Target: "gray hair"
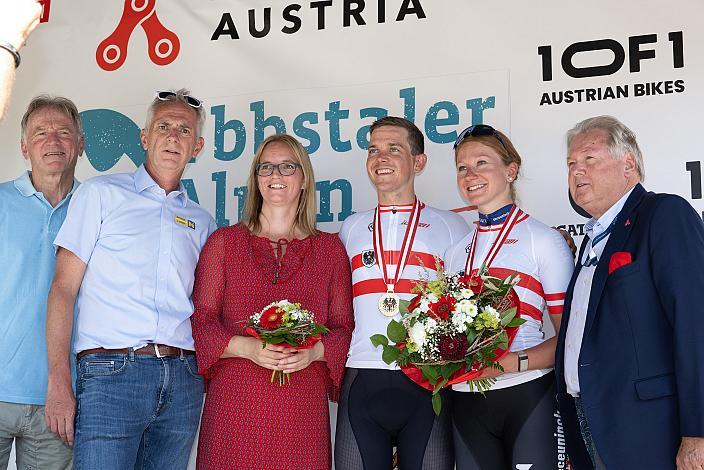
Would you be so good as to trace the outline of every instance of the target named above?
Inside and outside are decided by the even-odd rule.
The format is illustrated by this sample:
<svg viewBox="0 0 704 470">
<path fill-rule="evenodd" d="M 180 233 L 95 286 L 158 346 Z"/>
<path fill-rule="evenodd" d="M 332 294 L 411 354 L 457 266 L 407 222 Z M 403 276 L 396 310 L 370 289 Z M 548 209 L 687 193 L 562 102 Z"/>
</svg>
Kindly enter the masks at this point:
<svg viewBox="0 0 704 470">
<path fill-rule="evenodd" d="M 58 96 L 54 96 L 47 94 L 41 94 L 34 97 L 30 102 L 21 120 L 21 138 L 23 142 L 26 140 L 27 125 L 30 118 L 33 113 L 42 109 L 49 108 L 57 110 L 70 118 L 78 133 L 79 137 L 83 136 L 83 130 L 79 112 L 74 102 L 67 98 Z"/>
<path fill-rule="evenodd" d="M 164 99 L 155 96 L 148 109 L 145 129 L 149 129 L 152 122 L 153 116 L 157 108 L 164 104 L 177 102 L 182 104 L 196 113 L 197 117 L 197 137 L 202 137 L 202 131 L 205 120 L 205 113 L 203 104 L 197 108 L 190 105 L 186 97 L 192 97 L 190 91 L 184 88 L 177 90 L 166 90 L 174 93 L 175 94 Z"/>
<path fill-rule="evenodd" d="M 613 116 L 603 115 L 586 119 L 575 125 L 572 129 L 567 132 L 567 147 L 569 148 L 573 140 L 577 136 L 596 129 L 605 131 L 608 136 L 608 151 L 615 159 L 623 159 L 626 154 L 630 153 L 634 155 L 636 162 L 636 170 L 642 183 L 645 178 L 644 166 L 642 154 L 633 131 Z"/>
</svg>

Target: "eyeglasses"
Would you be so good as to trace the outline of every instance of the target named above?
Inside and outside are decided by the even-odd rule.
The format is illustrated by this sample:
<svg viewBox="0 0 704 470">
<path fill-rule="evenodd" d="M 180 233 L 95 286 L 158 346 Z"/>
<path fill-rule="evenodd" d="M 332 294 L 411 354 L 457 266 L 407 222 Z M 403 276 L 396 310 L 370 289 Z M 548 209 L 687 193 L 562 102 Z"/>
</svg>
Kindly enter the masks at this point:
<svg viewBox="0 0 704 470">
<path fill-rule="evenodd" d="M 281 176 L 289 176 L 294 174 L 297 168 L 302 168 L 300 164 L 296 163 L 288 162 L 282 162 L 277 164 L 269 163 L 261 163 L 256 166 L 255 173 L 259 176 L 271 176 L 275 168 L 276 168 Z"/>
<path fill-rule="evenodd" d="M 491 126 L 483 124 L 476 124 L 464 129 L 458 136 L 453 146 L 453 150 L 457 148 L 467 137 L 486 136 L 492 136 L 496 138 L 507 153 L 510 154 L 510 153 L 507 147 L 497 131 Z"/>
<path fill-rule="evenodd" d="M 173 99 L 178 97 L 177 93 L 170 91 L 156 91 L 156 98 L 162 101 L 176 101 Z M 203 105 L 202 101 L 192 96 L 188 95 L 181 95 L 187 104 L 195 109 L 199 109 Z"/>
</svg>

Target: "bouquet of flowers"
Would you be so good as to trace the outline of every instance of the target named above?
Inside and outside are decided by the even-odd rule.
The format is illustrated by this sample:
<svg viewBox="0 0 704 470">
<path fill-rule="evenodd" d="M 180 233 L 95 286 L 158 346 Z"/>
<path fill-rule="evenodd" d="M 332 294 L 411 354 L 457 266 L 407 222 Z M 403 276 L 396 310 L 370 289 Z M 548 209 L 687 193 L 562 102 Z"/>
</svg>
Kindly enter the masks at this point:
<svg viewBox="0 0 704 470">
<path fill-rule="evenodd" d="M 472 389 L 482 393 L 492 386 L 494 379 L 477 379 L 485 368 L 491 367 L 503 370 L 498 362 L 506 354 L 519 326 L 525 322 L 518 313 L 519 299 L 513 287 L 521 280 L 516 274 L 505 279 L 488 276 L 484 268 L 476 276 L 444 273 L 438 261 L 437 270 L 437 279 L 419 281 L 412 291 L 418 294 L 410 301 L 401 301 L 400 308 L 402 315 L 401 323 L 392 319 L 387 328 L 387 335 L 377 334 L 370 338 L 374 345 L 383 347 L 382 359 L 388 364 L 396 362 L 411 379 L 433 392 L 432 401 L 434 412 L 439 415 L 441 408 L 441 398 L 438 392 L 444 387 L 466 381 Z"/>
<path fill-rule="evenodd" d="M 312 348 L 320 339 L 321 335 L 328 332 L 328 328 L 321 324 L 316 323 L 312 313 L 302 308 L 301 303 L 294 303 L 287 300 L 282 300 L 268 305 L 260 312 L 251 315 L 247 321 L 248 325 L 245 330 L 246 333 L 262 341 L 262 348 L 269 344 L 287 344 L 296 350 Z M 290 382 L 290 375 L 279 370 L 273 370 L 270 381 L 278 380 L 279 385 Z"/>
</svg>

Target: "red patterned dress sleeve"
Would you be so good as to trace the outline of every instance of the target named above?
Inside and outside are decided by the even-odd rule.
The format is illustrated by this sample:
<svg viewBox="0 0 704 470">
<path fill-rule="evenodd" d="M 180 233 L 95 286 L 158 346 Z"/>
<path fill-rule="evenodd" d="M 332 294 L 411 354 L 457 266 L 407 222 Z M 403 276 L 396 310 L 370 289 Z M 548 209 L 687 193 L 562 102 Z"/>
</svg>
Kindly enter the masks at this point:
<svg viewBox="0 0 704 470">
<path fill-rule="evenodd" d="M 329 258 L 333 274 L 327 295 L 329 308 L 327 326 L 330 332 L 322 337 L 328 370 L 330 375 L 327 387 L 328 396 L 331 401 L 337 402 L 345 369 L 345 365 L 354 326 L 354 319 L 352 301 L 352 290 L 350 264 L 342 242 L 335 234 L 329 237 L 331 244 Z"/>
<path fill-rule="evenodd" d="M 228 344 L 232 335 L 228 333 L 221 321 L 223 298 L 226 281 L 225 267 L 226 263 L 225 241 L 227 234 L 226 229 L 220 228 L 209 237 L 201 252 L 196 270 L 193 294 L 194 312 L 191 319 L 199 372 L 206 378 L 211 378 L 214 373 L 215 366 Z"/>
</svg>

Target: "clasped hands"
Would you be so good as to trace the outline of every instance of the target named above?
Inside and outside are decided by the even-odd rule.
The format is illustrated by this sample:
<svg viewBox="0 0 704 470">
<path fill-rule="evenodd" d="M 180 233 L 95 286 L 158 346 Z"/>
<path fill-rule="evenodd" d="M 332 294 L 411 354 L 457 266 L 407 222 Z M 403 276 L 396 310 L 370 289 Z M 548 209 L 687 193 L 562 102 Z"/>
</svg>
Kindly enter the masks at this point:
<svg viewBox="0 0 704 470">
<path fill-rule="evenodd" d="M 247 338 L 248 342 L 248 349 L 246 357 L 262 367 L 272 370 L 279 370 L 285 373 L 290 373 L 304 369 L 309 366 L 312 362 L 323 359 L 324 355 L 324 346 L 319 340 L 312 348 L 304 349 L 295 349 L 289 346 L 269 344 L 262 348 L 262 342 L 254 338 Z"/>
</svg>

